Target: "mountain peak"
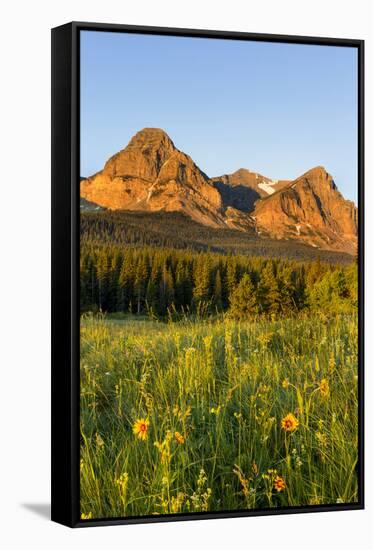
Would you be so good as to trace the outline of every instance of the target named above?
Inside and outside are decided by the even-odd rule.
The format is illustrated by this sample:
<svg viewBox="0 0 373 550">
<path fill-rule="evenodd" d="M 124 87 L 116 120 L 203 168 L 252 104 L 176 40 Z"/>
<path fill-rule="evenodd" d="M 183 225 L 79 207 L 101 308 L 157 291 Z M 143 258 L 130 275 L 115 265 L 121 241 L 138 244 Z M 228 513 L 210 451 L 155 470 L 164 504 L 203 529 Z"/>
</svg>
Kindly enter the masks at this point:
<svg viewBox="0 0 373 550">
<path fill-rule="evenodd" d="M 308 172 L 314 172 L 327 173 L 327 172 L 326 168 L 322 165 L 316 165 L 308 170 Z"/>
<path fill-rule="evenodd" d="M 236 170 L 233 174 L 237 174 L 237 175 L 241 174 L 243 175 L 252 174 L 252 173 L 249 169 L 241 167 L 240 168 Z"/>
<path fill-rule="evenodd" d="M 332 177 L 330 175 L 324 166 L 320 165 L 318 165 L 308 170 L 304 173 L 302 177 L 312 176 L 321 177 L 325 179 Z"/>
<path fill-rule="evenodd" d="M 143 128 L 132 137 L 127 146 L 109 159 L 106 163 L 103 172 L 112 177 L 119 177 L 123 178 L 136 177 L 146 180 L 151 181 L 157 176 L 162 166 L 177 149 L 165 131 L 158 128 Z"/>
<path fill-rule="evenodd" d="M 224 218 L 220 193 L 215 188 L 208 178 L 198 167 L 188 155 L 177 149 L 165 131 L 159 128 L 144 128 L 133 136 L 127 146 L 109 159 L 101 172 L 81 182 L 81 196 L 90 201 L 114 210 L 118 209 L 158 211 L 182 211 L 198 222 L 213 226 L 224 226 Z"/>
<path fill-rule="evenodd" d="M 326 170 L 324 166 L 316 166 L 306 172 L 295 180 L 295 182 L 304 182 L 309 185 L 316 190 L 321 196 L 325 193 L 329 193 L 330 191 L 339 193 L 338 189 L 331 174 Z"/>
<path fill-rule="evenodd" d="M 127 147 L 136 146 L 140 146 L 144 144 L 154 145 L 155 146 L 164 142 L 170 143 L 174 149 L 175 147 L 172 141 L 168 135 L 164 130 L 160 128 L 156 128 L 146 127 L 137 132 L 131 139 Z"/>
</svg>

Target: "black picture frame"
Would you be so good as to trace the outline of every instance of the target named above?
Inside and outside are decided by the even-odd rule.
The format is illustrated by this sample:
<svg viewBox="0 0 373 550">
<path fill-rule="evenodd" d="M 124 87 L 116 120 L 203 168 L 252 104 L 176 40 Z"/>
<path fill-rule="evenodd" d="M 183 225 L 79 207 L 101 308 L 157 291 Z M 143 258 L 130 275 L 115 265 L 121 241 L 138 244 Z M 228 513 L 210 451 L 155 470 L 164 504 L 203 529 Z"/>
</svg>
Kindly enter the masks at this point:
<svg viewBox="0 0 373 550">
<path fill-rule="evenodd" d="M 74 527 L 221 518 L 364 509 L 364 41 L 351 39 L 310 37 L 219 31 L 76 22 L 72 22 L 52 29 L 52 271 L 52 495 L 52 520 L 70 527 Z M 359 440 L 358 459 L 359 497 L 358 502 L 350 504 L 312 505 L 305 507 L 296 507 L 218 512 L 196 512 L 185 515 L 181 514 L 119 518 L 80 520 L 79 497 L 79 331 L 79 223 L 80 139 L 79 116 L 79 33 L 86 30 L 221 39 L 350 47 L 358 50 L 358 218 L 359 308 L 359 333 L 358 337 L 359 355 Z"/>
</svg>

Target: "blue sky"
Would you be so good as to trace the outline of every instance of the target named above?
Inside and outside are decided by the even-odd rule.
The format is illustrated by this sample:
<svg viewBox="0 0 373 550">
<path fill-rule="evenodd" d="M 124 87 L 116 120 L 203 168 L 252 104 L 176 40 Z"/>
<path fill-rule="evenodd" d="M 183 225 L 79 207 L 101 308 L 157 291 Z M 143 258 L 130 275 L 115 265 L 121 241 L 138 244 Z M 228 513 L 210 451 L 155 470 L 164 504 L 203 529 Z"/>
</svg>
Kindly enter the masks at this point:
<svg viewBox="0 0 373 550">
<path fill-rule="evenodd" d="M 227 40 L 143 35 L 88 31 L 81 32 L 81 175 L 88 176 L 100 170 L 109 157 L 126 146 L 131 137 L 143 127 L 159 127 L 165 130 L 178 148 L 189 154 L 201 169 L 211 177 L 229 173 L 243 167 L 277 179 L 292 179 L 316 165 L 323 165 L 331 173 L 344 196 L 357 201 L 357 49 L 344 47 L 282 44 Z"/>
</svg>

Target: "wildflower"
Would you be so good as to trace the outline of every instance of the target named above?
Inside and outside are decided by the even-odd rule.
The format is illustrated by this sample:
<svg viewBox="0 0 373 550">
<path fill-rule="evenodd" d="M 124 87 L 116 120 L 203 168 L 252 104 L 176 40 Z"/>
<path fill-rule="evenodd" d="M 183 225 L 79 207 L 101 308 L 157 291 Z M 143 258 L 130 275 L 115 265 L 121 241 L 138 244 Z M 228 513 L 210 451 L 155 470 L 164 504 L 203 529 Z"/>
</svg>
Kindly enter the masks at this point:
<svg viewBox="0 0 373 550">
<path fill-rule="evenodd" d="M 322 432 L 318 431 L 316 433 L 316 437 L 319 442 L 321 445 L 322 446 L 326 446 L 328 443 L 328 439 L 326 434 Z"/>
<path fill-rule="evenodd" d="M 242 492 L 246 499 L 249 495 L 249 481 L 244 474 L 242 470 L 239 466 L 235 465 L 235 468 L 233 469 L 233 473 L 236 474 L 240 482 L 242 488 Z"/>
<path fill-rule="evenodd" d="M 215 408 L 216 407 L 212 407 L 210 410 L 211 415 L 212 414 L 219 415 L 219 414 L 221 410 L 221 406 L 219 404 L 219 406 Z"/>
<path fill-rule="evenodd" d="M 176 404 L 174 408 L 173 407 L 173 412 L 174 416 L 178 418 L 178 420 L 183 421 L 187 420 L 187 419 L 191 414 L 191 407 L 188 407 L 184 410 L 180 409 L 180 407 Z"/>
<path fill-rule="evenodd" d="M 282 491 L 285 490 L 286 486 L 285 480 L 280 476 L 277 475 L 274 480 L 274 487 L 278 493 Z"/>
<path fill-rule="evenodd" d="M 85 514 L 87 513 L 81 513 L 81 519 L 84 520 L 92 519 L 92 512 L 88 512 L 90 513 Z"/>
<path fill-rule="evenodd" d="M 127 488 L 129 477 L 128 473 L 127 472 L 123 472 L 115 481 L 115 482 L 118 486 L 120 488 L 121 492 L 125 493 Z"/>
<path fill-rule="evenodd" d="M 299 422 L 295 416 L 291 413 L 290 413 L 284 417 L 281 422 L 281 425 L 283 429 L 287 432 L 291 432 L 295 431 L 298 427 L 299 426 Z"/>
<path fill-rule="evenodd" d="M 176 497 L 174 496 L 171 497 L 171 511 L 172 513 L 176 513 L 180 512 L 182 506 L 185 500 L 186 495 L 184 493 L 180 492 L 179 492 Z"/>
<path fill-rule="evenodd" d="M 80 470 L 81 472 L 84 468 L 84 461 L 81 457 L 80 462 Z"/>
<path fill-rule="evenodd" d="M 322 379 L 319 386 L 320 394 L 324 397 L 328 396 L 329 392 L 329 384 L 327 380 L 328 379 Z"/>
<path fill-rule="evenodd" d="M 158 441 L 154 442 L 154 445 L 158 450 L 160 454 L 161 462 L 163 464 L 169 464 L 171 459 L 171 455 L 170 442 L 172 437 L 172 433 L 168 430 L 163 441 L 161 442 Z"/>
<path fill-rule="evenodd" d="M 149 426 L 150 423 L 148 419 L 144 419 L 142 418 L 137 420 L 136 420 L 133 426 L 133 432 L 139 439 L 143 441 L 147 439 Z"/>
<path fill-rule="evenodd" d="M 185 442 L 185 437 L 183 435 L 176 431 L 174 435 L 175 435 L 175 438 L 178 444 L 184 444 Z"/>
<path fill-rule="evenodd" d="M 270 342 L 272 338 L 273 334 L 274 333 L 269 333 L 267 334 L 263 333 L 258 336 L 257 336 L 256 340 L 264 347 L 266 347 Z"/>
<path fill-rule="evenodd" d="M 283 380 L 282 385 L 283 388 L 286 389 L 289 387 L 290 383 L 288 378 L 287 378 Z"/>
<path fill-rule="evenodd" d="M 190 498 L 194 511 L 208 511 L 209 500 L 210 500 L 212 493 L 211 487 L 206 487 L 208 479 L 204 469 L 201 467 L 197 483 L 197 488 L 194 492 Z"/>
</svg>

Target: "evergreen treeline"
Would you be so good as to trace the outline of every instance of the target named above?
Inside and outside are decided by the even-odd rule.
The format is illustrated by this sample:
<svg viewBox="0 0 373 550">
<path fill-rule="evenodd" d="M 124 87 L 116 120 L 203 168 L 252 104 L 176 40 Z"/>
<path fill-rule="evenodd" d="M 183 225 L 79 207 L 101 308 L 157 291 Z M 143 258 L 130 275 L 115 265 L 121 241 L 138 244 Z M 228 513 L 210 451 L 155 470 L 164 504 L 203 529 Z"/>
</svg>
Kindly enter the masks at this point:
<svg viewBox="0 0 373 550">
<path fill-rule="evenodd" d="M 242 231 L 230 229 L 219 229 L 206 226 L 197 223 L 181 213 L 168 212 L 100 211 L 98 212 L 81 212 L 80 221 L 80 228 L 82 244 L 93 242 L 104 244 L 108 246 L 113 244 L 127 246 L 147 246 L 178 249 L 190 249 L 200 251 L 211 251 L 219 253 L 230 253 L 234 255 L 247 254 L 255 256 L 289 258 L 300 261 L 318 260 L 340 264 L 351 263 L 351 255 L 340 252 L 319 250 L 293 240 L 286 240 L 260 239 L 255 235 Z"/>
<path fill-rule="evenodd" d="M 146 247 L 138 248 L 98 244 L 91 241 L 81 245 L 80 277 L 81 311 L 101 311 L 165 316 L 169 311 L 180 312 L 202 312 L 211 313 L 226 311 L 236 318 L 246 318 L 257 314 L 274 315 L 286 315 L 308 309 L 336 312 L 352 311 L 357 306 L 357 265 L 332 265 L 319 261 L 307 262 L 246 256 L 236 256 L 204 252 Z"/>
</svg>

